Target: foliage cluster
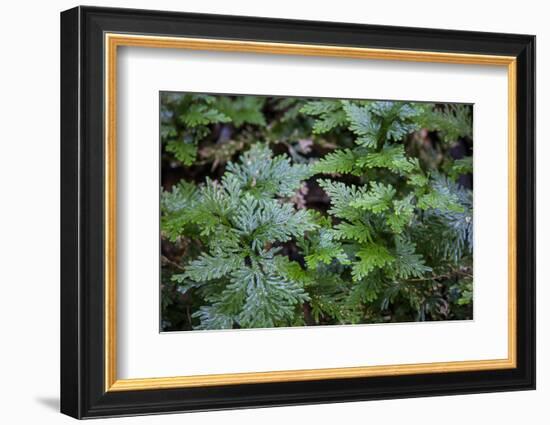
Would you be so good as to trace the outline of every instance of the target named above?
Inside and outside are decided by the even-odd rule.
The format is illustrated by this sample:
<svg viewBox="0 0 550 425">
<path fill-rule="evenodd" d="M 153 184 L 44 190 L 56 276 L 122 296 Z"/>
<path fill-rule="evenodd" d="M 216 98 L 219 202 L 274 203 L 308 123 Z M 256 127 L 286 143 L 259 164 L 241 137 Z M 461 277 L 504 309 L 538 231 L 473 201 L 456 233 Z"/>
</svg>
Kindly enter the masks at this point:
<svg viewBox="0 0 550 425">
<path fill-rule="evenodd" d="M 164 330 L 214 329 L 472 319 L 472 106 L 410 102 L 232 96 L 161 93 L 162 185 L 162 326 Z"/>
</svg>

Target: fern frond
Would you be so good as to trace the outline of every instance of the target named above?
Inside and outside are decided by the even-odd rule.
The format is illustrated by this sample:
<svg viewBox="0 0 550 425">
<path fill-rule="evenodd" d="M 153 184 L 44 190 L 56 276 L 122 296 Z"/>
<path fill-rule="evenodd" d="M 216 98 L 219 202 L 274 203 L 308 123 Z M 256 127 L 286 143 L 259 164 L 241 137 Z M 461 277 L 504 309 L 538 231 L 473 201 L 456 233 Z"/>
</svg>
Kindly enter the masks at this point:
<svg viewBox="0 0 550 425">
<path fill-rule="evenodd" d="M 329 197 L 331 202 L 331 208 L 329 209 L 329 213 L 334 216 L 352 221 L 361 219 L 363 217 L 363 213 L 350 204 L 365 193 L 365 188 L 359 188 L 354 185 L 347 185 L 341 182 L 335 182 L 331 180 L 322 179 L 318 181 L 320 186 L 322 187 Z"/>
<path fill-rule="evenodd" d="M 356 199 L 349 204 L 355 208 L 359 208 L 370 211 L 374 213 L 380 213 L 390 208 L 391 202 L 396 192 L 394 188 L 390 185 L 386 185 L 376 182 L 371 182 L 369 190 L 356 198 Z"/>
<path fill-rule="evenodd" d="M 165 145 L 167 152 L 173 153 L 176 159 L 180 161 L 185 165 L 190 166 L 195 162 L 198 148 L 197 148 L 196 144 L 190 143 L 186 143 L 185 141 L 171 140 Z"/>
<path fill-rule="evenodd" d="M 220 306 L 215 304 L 210 306 L 201 306 L 198 311 L 193 314 L 194 318 L 200 318 L 200 324 L 194 328 L 198 330 L 203 330 L 230 329 L 233 327 L 234 319 L 232 315 L 225 313 L 221 311 Z"/>
<path fill-rule="evenodd" d="M 373 231 L 372 227 L 363 223 L 358 221 L 350 223 L 343 221 L 334 226 L 334 238 L 337 240 L 352 240 L 363 243 L 364 242 L 372 242 L 372 235 Z"/>
<path fill-rule="evenodd" d="M 321 264 L 330 265 L 333 260 L 337 260 L 342 264 L 349 264 L 350 262 L 340 243 L 336 242 L 334 239 L 334 234 L 332 231 L 325 229 L 321 229 L 317 238 L 312 241 L 311 254 L 306 256 L 305 260 L 309 269 L 316 269 Z"/>
<path fill-rule="evenodd" d="M 197 282 L 202 282 L 221 278 L 238 269 L 244 265 L 244 259 L 237 255 L 226 255 L 212 256 L 208 254 L 202 254 L 199 258 L 191 262 L 186 268 L 185 276 L 190 279 Z"/>
<path fill-rule="evenodd" d="M 311 172 L 308 166 L 304 164 L 291 164 L 290 159 L 283 154 L 272 159 L 272 151 L 264 144 L 254 144 L 247 152 L 242 155 L 240 163 L 229 162 L 226 166 L 226 173 L 230 174 L 235 182 L 239 183 L 241 189 L 245 190 L 258 196 L 269 197 L 274 195 L 285 196 L 291 196 L 301 185 L 304 180 L 309 177 Z"/>
<path fill-rule="evenodd" d="M 357 159 L 357 166 L 364 168 L 386 168 L 398 174 L 405 174 L 409 173 L 415 169 L 416 165 L 415 161 L 406 156 L 403 145 L 393 145 L 389 146 L 385 146 L 381 151 L 369 153 Z"/>
<path fill-rule="evenodd" d="M 449 172 L 449 177 L 456 181 L 459 176 L 473 173 L 473 157 L 466 157 L 454 161 L 452 166 Z"/>
<path fill-rule="evenodd" d="M 343 126 L 346 122 L 346 115 L 341 109 L 341 101 L 325 99 L 326 100 L 311 101 L 305 104 L 301 109 L 302 113 L 316 117 L 312 130 L 314 134 L 322 134 L 330 131 L 338 127 Z"/>
<path fill-rule="evenodd" d="M 393 253 L 395 260 L 392 265 L 391 274 L 402 279 L 407 279 L 412 277 L 417 278 L 423 277 L 427 273 L 432 272 L 431 268 L 425 265 L 423 257 L 415 252 L 416 246 L 415 244 L 402 238 L 396 238 L 396 244 L 394 253 Z"/>
<path fill-rule="evenodd" d="M 349 102 L 344 105 L 344 110 L 349 121 L 349 129 L 358 136 L 361 136 L 363 141 L 361 144 L 371 145 L 372 142 L 376 143 L 381 126 L 381 122 L 373 118 L 369 107 L 365 106 L 360 106 Z M 369 143 L 365 141 L 369 139 Z"/>
<path fill-rule="evenodd" d="M 438 131 L 441 136 L 446 143 L 454 142 L 462 137 L 472 138 L 472 122 L 471 109 L 468 105 L 450 104 L 440 108 L 426 108 L 419 117 L 419 124 L 423 127 L 433 131 Z"/>
<path fill-rule="evenodd" d="M 305 301 L 309 298 L 301 286 L 294 282 L 287 281 L 283 277 L 272 272 L 265 273 L 258 269 L 244 267 L 234 272 L 231 279 L 231 283 L 225 291 L 232 293 L 244 292 L 246 296 L 243 306 L 237 317 L 239 325 L 246 328 L 265 327 L 272 327 L 279 323 L 291 320 L 294 315 L 294 309 L 296 305 Z"/>
<path fill-rule="evenodd" d="M 313 173 L 320 173 L 333 174 L 336 173 L 352 173 L 355 167 L 357 158 L 353 151 L 350 149 L 345 149 L 332 152 L 326 155 L 313 165 Z"/>
<path fill-rule="evenodd" d="M 336 100 L 323 99 L 321 100 L 309 101 L 301 108 L 300 112 L 307 115 L 316 116 L 325 114 L 336 111 L 340 108 L 340 102 Z"/>
<path fill-rule="evenodd" d="M 230 119 L 235 127 L 240 127 L 244 124 L 250 124 L 260 126 L 265 126 L 266 124 L 265 118 L 262 110 L 265 103 L 265 98 L 260 96 L 242 96 L 232 99 L 225 96 L 217 98 L 214 107 Z"/>
<path fill-rule="evenodd" d="M 201 125 L 206 125 L 214 123 L 223 123 L 231 121 L 230 117 L 229 117 L 216 109 L 204 104 L 195 103 L 191 105 L 181 114 L 179 118 L 183 123 L 189 127 L 195 127 Z"/>
<path fill-rule="evenodd" d="M 395 234 L 401 233 L 404 229 L 413 219 L 414 215 L 413 194 L 409 194 L 408 196 L 402 199 L 397 199 L 393 200 L 393 212 L 388 215 L 386 222 L 391 229 Z"/>
<path fill-rule="evenodd" d="M 464 209 L 460 204 L 458 198 L 452 193 L 444 188 L 440 188 L 440 190 L 434 188 L 427 193 L 419 197 L 417 204 L 418 208 L 424 210 L 433 209 L 446 210 L 460 213 L 464 211 Z"/>
<path fill-rule="evenodd" d="M 238 231 L 251 245 L 254 250 L 262 249 L 267 243 L 282 242 L 287 241 L 294 236 L 301 235 L 308 231 L 315 229 L 316 225 L 314 224 L 308 211 L 304 210 L 295 211 L 291 204 L 282 204 L 275 200 L 259 200 L 247 194 L 241 201 L 241 203 L 235 215 L 232 219 L 235 227 Z"/>
<path fill-rule="evenodd" d="M 394 262 L 395 258 L 390 253 L 387 248 L 381 245 L 373 243 L 363 245 L 356 255 L 360 260 L 353 264 L 352 271 L 353 280 L 358 281 L 364 278 L 372 271 L 376 268 L 381 268 Z"/>
</svg>

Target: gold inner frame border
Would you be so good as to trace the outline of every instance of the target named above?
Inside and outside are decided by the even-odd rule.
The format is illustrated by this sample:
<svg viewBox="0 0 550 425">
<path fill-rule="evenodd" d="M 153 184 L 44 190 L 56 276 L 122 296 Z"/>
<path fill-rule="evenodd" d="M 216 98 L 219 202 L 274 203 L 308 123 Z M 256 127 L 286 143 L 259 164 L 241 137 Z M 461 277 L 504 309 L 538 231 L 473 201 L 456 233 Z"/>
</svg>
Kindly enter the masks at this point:
<svg viewBox="0 0 550 425">
<path fill-rule="evenodd" d="M 188 38 L 104 33 L 105 59 L 105 113 L 104 117 L 105 177 L 104 197 L 105 203 L 105 272 L 104 276 L 105 302 L 104 332 L 105 342 L 105 366 L 104 373 L 105 391 L 127 391 L 279 382 L 404 375 L 427 373 L 442 373 L 506 369 L 515 368 L 517 364 L 516 275 L 517 242 L 516 215 L 516 147 L 517 143 L 516 116 L 517 60 L 512 56 L 505 56 L 353 47 L 212 39 Z M 116 268 L 117 263 L 116 190 L 117 83 L 117 51 L 120 46 L 134 47 L 161 48 L 311 56 L 416 62 L 503 66 L 507 68 L 508 76 L 508 328 L 508 357 L 504 359 L 443 362 L 315 369 L 162 377 L 117 379 Z"/>
</svg>

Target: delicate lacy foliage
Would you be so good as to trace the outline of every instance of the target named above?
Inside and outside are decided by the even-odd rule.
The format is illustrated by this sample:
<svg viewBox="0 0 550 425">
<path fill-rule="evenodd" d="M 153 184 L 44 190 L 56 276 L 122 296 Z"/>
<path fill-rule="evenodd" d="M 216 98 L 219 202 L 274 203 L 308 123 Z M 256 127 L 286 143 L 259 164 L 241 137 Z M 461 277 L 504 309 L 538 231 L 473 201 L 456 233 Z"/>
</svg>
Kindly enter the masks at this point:
<svg viewBox="0 0 550 425">
<path fill-rule="evenodd" d="M 171 93 L 161 93 L 161 137 L 162 143 L 166 144 L 166 151 L 172 153 L 175 159 L 188 166 L 195 162 L 198 151 L 198 143 L 211 134 L 213 125 L 229 123 L 236 127 L 240 127 L 246 124 L 261 126 L 265 126 L 265 119 L 262 112 L 264 99 L 259 97 L 243 97 L 233 100 L 224 96 L 194 95 L 182 95 Z M 223 134 L 218 135 L 223 138 Z"/>
<path fill-rule="evenodd" d="M 174 275 L 173 279 L 181 284 L 191 280 L 186 287 L 201 288 L 209 305 L 204 306 L 194 315 L 201 320 L 200 328 L 241 326 L 247 327 L 288 325 L 294 317 L 295 309 L 308 298 L 300 282 L 287 278 L 286 269 L 281 270 L 274 260 L 278 251 L 275 245 L 286 242 L 317 227 L 310 212 L 306 210 L 297 210 L 291 205 L 273 197 L 291 194 L 300 186 L 302 179 L 308 176 L 307 165 L 291 165 L 289 159 L 284 156 L 272 157 L 271 151 L 264 145 L 257 144 L 243 155 L 240 163 L 229 163 L 220 184 L 207 179 L 205 185 L 193 191 L 186 182 L 162 195 L 163 219 L 163 228 L 167 235 L 173 239 L 179 235 L 199 233 L 200 240 L 205 249 L 198 257 L 187 264 L 184 273 Z M 220 289 L 211 294 L 213 288 Z"/>
<path fill-rule="evenodd" d="M 302 182 L 310 175 L 310 171 L 306 165 L 299 164 L 291 165 L 290 160 L 284 156 L 279 156 L 273 159 L 271 151 L 264 146 L 256 145 L 243 154 L 240 164 L 228 163 L 226 169 L 229 173 L 225 179 L 234 179 L 240 187 L 258 196 L 269 197 L 276 195 L 283 196 L 291 196 L 301 186 Z"/>
<path fill-rule="evenodd" d="M 163 167 L 186 170 L 188 179 L 176 178 L 161 195 L 163 251 L 163 314 L 166 329 L 176 329 L 175 321 L 184 322 L 187 329 L 217 329 L 472 318 L 472 252 L 473 246 L 472 193 L 462 181 L 472 174 L 472 156 L 454 160 L 449 151 L 461 140 L 472 141 L 471 106 L 381 101 L 317 100 L 245 96 L 241 97 L 161 94 L 161 137 L 163 145 Z"/>
<path fill-rule="evenodd" d="M 453 142 L 462 137 L 472 137 L 472 123 L 471 108 L 466 105 L 452 104 L 448 104 L 440 108 L 429 107 L 424 109 L 418 120 L 419 124 L 423 127 L 433 131 L 437 131 L 446 143 Z"/>
<path fill-rule="evenodd" d="M 356 136 L 355 147 L 337 150 L 327 155 L 313 166 L 317 173 L 358 176 L 366 183 L 360 186 L 321 178 L 319 183 L 331 200 L 329 212 L 337 221 L 332 230 L 333 236 L 350 254 L 351 280 L 362 283 L 364 293 L 362 299 L 371 302 L 379 299 L 386 308 L 405 292 L 411 308 L 419 310 L 420 319 L 429 307 L 406 284 L 407 279 L 422 282 L 438 282 L 434 271 L 447 273 L 460 263 L 471 264 L 472 245 L 471 192 L 464 190 L 442 177 L 434 170 L 423 170 L 418 159 L 407 155 L 404 140 L 423 125 L 444 132 L 445 142 L 460 135 L 470 135 L 471 117 L 468 126 L 466 109 L 457 106 L 447 107 L 442 110 L 434 110 L 432 105 L 391 102 L 366 102 L 326 101 L 307 105 L 301 110 L 326 122 L 326 113 L 342 110 L 347 120 L 339 126 L 346 126 Z M 471 157 L 454 162 L 449 172 L 452 179 L 472 171 Z M 425 254 L 418 250 L 414 241 L 421 238 Z"/>
</svg>

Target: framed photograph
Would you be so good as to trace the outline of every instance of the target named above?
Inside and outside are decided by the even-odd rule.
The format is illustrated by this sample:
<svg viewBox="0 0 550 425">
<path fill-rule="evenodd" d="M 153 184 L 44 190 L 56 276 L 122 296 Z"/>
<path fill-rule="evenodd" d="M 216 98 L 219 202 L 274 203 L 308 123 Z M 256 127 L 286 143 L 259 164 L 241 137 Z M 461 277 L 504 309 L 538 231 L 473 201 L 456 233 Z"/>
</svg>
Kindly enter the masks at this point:
<svg viewBox="0 0 550 425">
<path fill-rule="evenodd" d="M 78 7 L 61 13 L 61 248 L 61 412 L 79 418 L 535 389 L 535 36 L 86 7 Z"/>
</svg>

